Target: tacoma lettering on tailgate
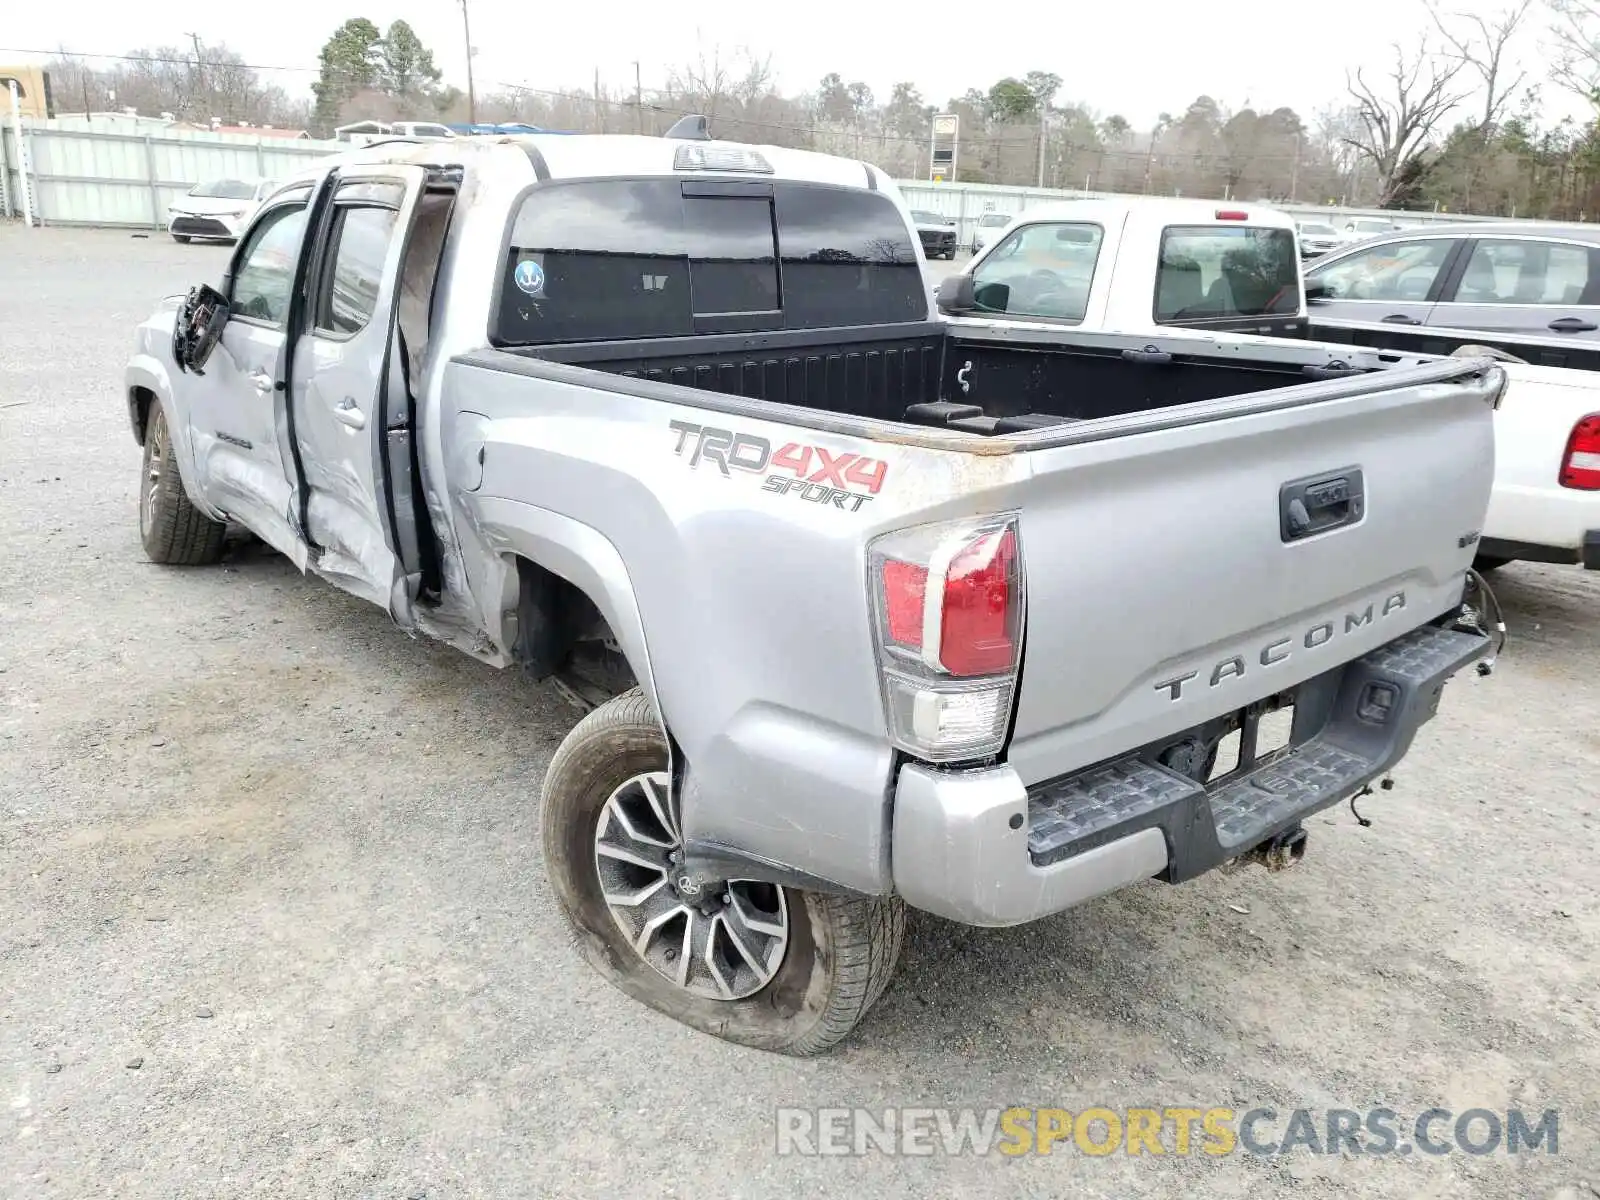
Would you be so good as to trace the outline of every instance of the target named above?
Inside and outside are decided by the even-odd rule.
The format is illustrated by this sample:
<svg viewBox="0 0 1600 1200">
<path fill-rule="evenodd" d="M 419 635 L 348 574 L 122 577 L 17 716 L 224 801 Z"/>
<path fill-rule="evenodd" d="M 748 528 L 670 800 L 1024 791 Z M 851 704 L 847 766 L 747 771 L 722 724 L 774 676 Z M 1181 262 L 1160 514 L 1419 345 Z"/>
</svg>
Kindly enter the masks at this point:
<svg viewBox="0 0 1600 1200">
<path fill-rule="evenodd" d="M 790 441 L 775 450 L 769 438 L 671 419 L 668 427 L 677 434 L 675 454 L 687 458 L 691 469 L 708 462 L 728 478 L 735 471 L 766 475 L 762 491 L 794 496 L 801 500 L 856 512 L 880 492 L 887 474 L 887 462 L 850 452 L 835 452 L 819 446 Z"/>
<path fill-rule="evenodd" d="M 1223 659 L 1210 669 L 1208 687 L 1215 688 L 1231 678 L 1240 678 L 1257 668 L 1269 668 L 1288 659 L 1300 645 L 1307 650 L 1314 650 L 1339 636 L 1353 632 L 1406 608 L 1405 591 L 1396 591 L 1379 602 L 1371 601 L 1362 609 L 1349 611 L 1343 614 L 1342 624 L 1333 620 L 1323 621 L 1304 631 L 1303 635 L 1279 637 L 1248 656 L 1241 654 Z M 1155 682 L 1156 691 L 1167 691 L 1170 701 L 1182 700 L 1184 685 L 1199 678 L 1201 673 L 1197 670 Z"/>
</svg>

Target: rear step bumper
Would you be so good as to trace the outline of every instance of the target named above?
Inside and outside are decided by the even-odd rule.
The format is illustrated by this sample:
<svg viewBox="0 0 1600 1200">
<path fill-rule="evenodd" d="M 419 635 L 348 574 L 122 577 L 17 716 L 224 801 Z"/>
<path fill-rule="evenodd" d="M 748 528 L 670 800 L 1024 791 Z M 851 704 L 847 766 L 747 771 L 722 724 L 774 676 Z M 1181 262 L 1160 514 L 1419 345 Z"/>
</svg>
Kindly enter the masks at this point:
<svg viewBox="0 0 1600 1200">
<path fill-rule="evenodd" d="M 896 888 L 909 904 L 964 923 L 996 927 L 1034 920 L 1152 876 L 1179 883 L 1236 858 L 1316 812 L 1351 796 L 1404 758 L 1418 729 L 1435 714 L 1444 684 L 1459 670 L 1490 653 L 1490 638 L 1426 625 L 1295 689 L 1296 723 L 1287 749 L 1207 785 L 1160 764 L 1145 750 L 1027 789 L 1010 766 L 961 772 L 908 764 L 900 773 L 895 799 L 892 859 Z"/>
</svg>

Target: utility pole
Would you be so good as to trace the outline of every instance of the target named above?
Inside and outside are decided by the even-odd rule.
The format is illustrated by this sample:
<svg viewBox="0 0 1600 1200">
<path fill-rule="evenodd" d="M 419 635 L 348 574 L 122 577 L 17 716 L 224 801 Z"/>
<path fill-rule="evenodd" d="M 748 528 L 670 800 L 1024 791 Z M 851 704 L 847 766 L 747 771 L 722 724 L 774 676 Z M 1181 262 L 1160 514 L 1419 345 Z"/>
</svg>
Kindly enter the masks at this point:
<svg viewBox="0 0 1600 1200">
<path fill-rule="evenodd" d="M 1295 149 L 1291 175 L 1290 200 L 1292 204 L 1297 198 L 1297 189 L 1298 169 L 1301 151 L 1301 137 L 1297 134 L 1295 138 Z"/>
<path fill-rule="evenodd" d="M 637 134 L 643 134 L 642 100 L 642 81 L 640 63 L 636 60 L 633 64 L 635 68 L 636 84 L 635 94 L 636 130 Z"/>
<path fill-rule="evenodd" d="M 197 100 L 204 87 L 204 78 L 200 38 L 197 33 L 190 32 L 185 35 L 191 38 L 195 54 L 196 94 Z M 204 116 L 208 119 L 214 115 L 210 110 L 212 106 L 208 103 Z"/>
<path fill-rule="evenodd" d="M 1048 108 L 1042 104 L 1039 109 L 1040 133 L 1038 152 L 1037 187 L 1043 189 L 1045 180 L 1045 163 L 1048 123 Z"/>
<path fill-rule="evenodd" d="M 599 68 L 595 67 L 593 93 L 596 131 L 602 133 L 607 132 L 604 119 L 601 112 L 600 89 L 600 75 Z"/>
<path fill-rule="evenodd" d="M 469 124 L 476 125 L 476 102 L 472 60 L 473 55 L 468 8 L 468 0 L 460 0 L 463 19 L 463 27 L 465 44 L 469 110 Z"/>
</svg>

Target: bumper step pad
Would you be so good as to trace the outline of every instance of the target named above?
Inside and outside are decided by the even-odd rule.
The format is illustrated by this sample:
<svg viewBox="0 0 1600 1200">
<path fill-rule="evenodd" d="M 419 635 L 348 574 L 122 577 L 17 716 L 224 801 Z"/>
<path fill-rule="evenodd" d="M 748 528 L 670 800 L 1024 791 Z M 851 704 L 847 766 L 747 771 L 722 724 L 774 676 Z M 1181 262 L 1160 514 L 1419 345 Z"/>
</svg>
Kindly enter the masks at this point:
<svg viewBox="0 0 1600 1200">
<path fill-rule="evenodd" d="M 1169 841 L 1169 878 L 1175 881 L 1207 871 L 1314 813 L 1351 795 L 1403 758 L 1418 728 L 1435 714 L 1443 684 L 1460 669 L 1489 652 L 1489 638 L 1427 625 L 1297 688 L 1297 708 L 1321 714 L 1320 728 L 1297 730 L 1291 748 L 1244 772 L 1203 784 L 1154 761 L 1155 747 L 1037 787 L 1030 792 L 1028 842 L 1031 857 L 1038 866 L 1053 863 L 1149 827 L 1161 827 Z"/>
<path fill-rule="evenodd" d="M 1070 847 L 1075 852 L 1086 850 L 1106 839 L 1094 835 L 1120 830 L 1140 818 L 1184 801 L 1205 795 L 1203 785 L 1167 769 L 1131 757 L 1092 769 L 1029 795 L 1029 850 L 1035 861 L 1049 861 L 1068 856 L 1058 852 Z"/>
</svg>

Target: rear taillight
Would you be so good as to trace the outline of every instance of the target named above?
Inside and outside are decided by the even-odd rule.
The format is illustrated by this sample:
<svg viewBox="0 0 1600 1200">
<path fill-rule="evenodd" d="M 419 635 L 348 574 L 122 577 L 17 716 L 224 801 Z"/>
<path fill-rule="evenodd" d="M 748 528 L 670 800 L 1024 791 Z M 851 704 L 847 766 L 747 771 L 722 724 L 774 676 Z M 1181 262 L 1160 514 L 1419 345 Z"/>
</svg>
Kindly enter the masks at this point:
<svg viewBox="0 0 1600 1200">
<path fill-rule="evenodd" d="M 1561 486 L 1579 490 L 1600 490 L 1600 412 L 1582 417 L 1572 429 L 1563 455 L 1559 481 Z"/>
<path fill-rule="evenodd" d="M 869 555 L 875 631 L 891 732 L 898 746 L 928 761 L 951 761 L 990 756 L 1001 750 L 1009 720 L 1023 633 L 1023 576 L 1016 518 L 1006 516 L 917 527 L 883 536 L 870 545 Z"/>
<path fill-rule="evenodd" d="M 1216 210 L 1214 215 L 1215 219 L 1221 221 L 1226 220 L 1243 221 L 1248 220 L 1248 212 L 1241 210 Z"/>
</svg>

